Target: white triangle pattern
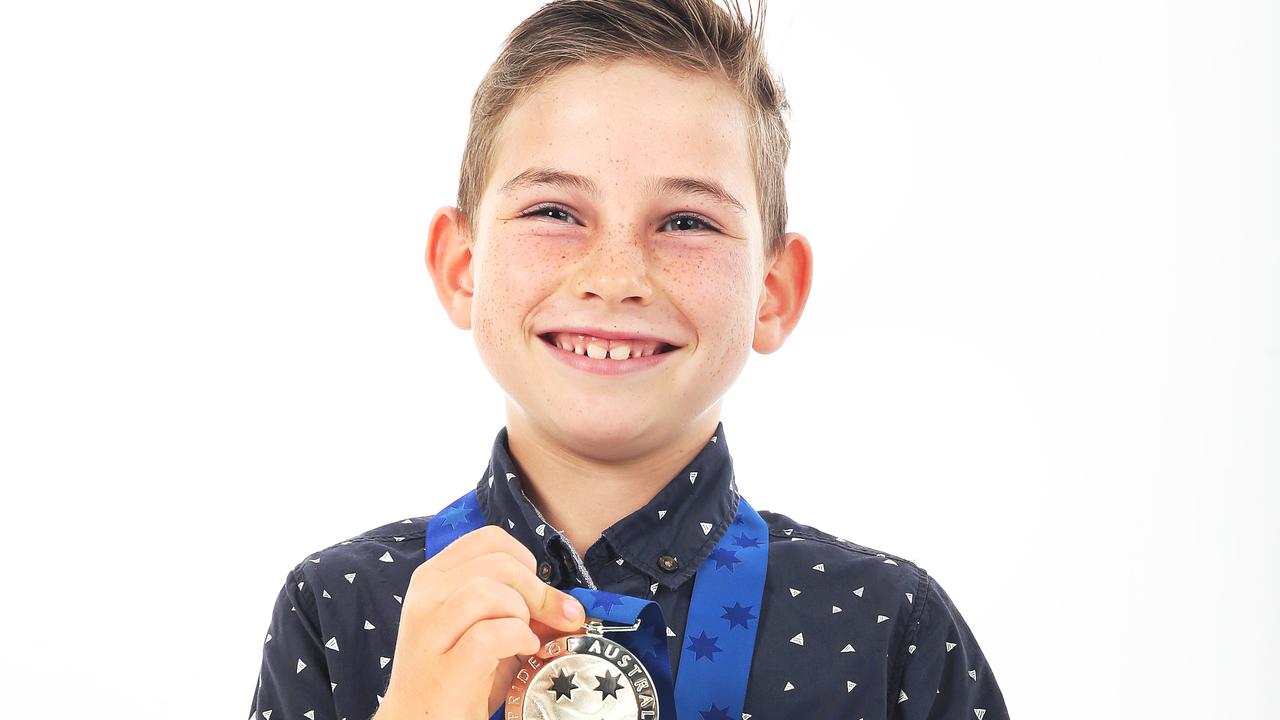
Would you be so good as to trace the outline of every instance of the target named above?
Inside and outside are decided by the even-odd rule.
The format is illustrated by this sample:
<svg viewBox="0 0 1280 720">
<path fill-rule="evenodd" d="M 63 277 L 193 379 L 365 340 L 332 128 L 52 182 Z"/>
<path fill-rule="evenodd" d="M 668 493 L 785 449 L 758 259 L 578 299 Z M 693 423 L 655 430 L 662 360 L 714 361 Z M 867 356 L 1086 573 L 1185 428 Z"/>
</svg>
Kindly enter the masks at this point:
<svg viewBox="0 0 1280 720">
<path fill-rule="evenodd" d="M 782 581 L 777 584 L 786 587 L 791 598 L 797 598 L 803 594 L 806 595 L 806 600 L 786 604 L 782 606 L 789 609 L 778 612 L 787 614 L 774 616 L 780 618 L 786 616 L 799 618 L 798 627 L 791 628 L 799 631 L 789 638 L 788 643 L 799 649 L 792 651 L 793 655 L 813 651 L 823 654 L 830 652 L 837 637 L 860 637 L 859 633 L 856 629 L 860 623 L 864 627 L 871 617 L 875 617 L 875 625 L 888 624 L 893 618 L 884 614 L 868 614 L 869 604 L 865 608 L 860 604 L 852 612 L 846 612 L 842 606 L 830 602 L 839 599 L 833 595 L 844 592 L 839 585 L 831 587 L 819 579 L 817 587 L 808 587 L 803 591 L 794 587 L 787 587 L 787 580 L 798 584 L 813 585 L 801 577 L 812 579 L 819 576 L 811 576 L 803 571 L 804 566 L 810 567 L 811 571 L 828 574 L 834 580 L 836 575 L 847 577 L 850 573 L 845 572 L 843 561 L 851 555 L 823 555 L 818 552 L 819 543 L 813 542 L 814 549 L 803 545 L 797 553 L 788 554 L 779 552 L 778 557 L 787 558 L 787 564 L 792 564 L 791 558 L 799 558 L 800 562 L 794 562 L 795 567 L 788 568 L 779 576 Z M 825 680 L 823 675 L 808 676 L 809 669 L 802 671 L 802 683 L 807 678 L 816 681 L 811 683 L 806 682 L 804 691 L 799 692 L 791 680 L 784 677 L 783 692 L 795 693 L 795 702 L 802 702 L 806 693 L 818 692 L 818 685 L 829 688 L 833 685 L 832 681 L 843 683 L 850 696 L 850 702 L 858 702 L 857 697 L 866 698 L 869 691 L 876 683 L 864 688 L 859 697 L 850 695 L 861 684 L 849 678 L 847 674 L 843 677 L 836 676 Z M 350 638 L 341 642 L 348 646 L 345 652 L 340 653 L 339 641 L 335 634 L 323 642 L 326 649 L 332 651 L 334 655 L 325 655 L 327 662 L 337 663 L 340 656 L 367 654 L 367 656 L 359 659 L 359 662 L 368 662 L 366 668 L 371 666 L 370 657 L 377 656 L 379 667 L 385 672 L 382 676 L 384 680 L 386 670 L 394 659 L 388 656 L 378 656 L 376 652 L 370 652 L 362 647 L 358 648 L 350 643 Z M 334 570 L 333 575 L 339 574 L 341 564 L 333 562 L 334 555 L 330 551 L 304 558 L 312 564 L 321 564 L 323 559 L 326 569 L 316 569 L 322 573 L 320 577 L 313 576 L 311 581 L 296 582 L 297 590 L 304 593 L 306 584 L 322 585 L 326 582 L 325 578 L 330 578 L 329 569 Z M 901 607 L 890 601 L 885 600 L 892 597 L 893 592 L 886 592 L 887 588 L 871 587 L 872 595 L 866 595 L 868 586 L 863 585 L 850 590 L 853 596 L 860 599 L 857 603 L 872 602 L 886 609 Z M 379 577 L 378 571 L 372 570 L 368 567 L 374 556 L 370 552 L 360 561 L 366 564 L 353 567 L 361 574 L 373 573 L 362 581 L 362 588 L 378 587 L 389 581 L 394 582 L 396 571 L 394 567 L 387 568 L 388 578 Z M 293 647 L 289 647 L 288 636 L 284 629 L 279 627 L 273 622 L 270 632 L 266 633 L 263 644 L 270 649 L 264 652 L 276 653 L 281 651 L 290 655 Z M 338 601 L 323 587 L 321 596 L 328 602 L 322 607 L 331 609 L 335 612 L 344 603 L 353 602 L 360 593 L 349 593 L 341 591 L 339 584 Z M 304 717 L 310 720 L 315 720 L 316 711 L 309 709 L 304 712 L 300 708 L 318 708 L 320 704 L 312 698 L 308 698 L 306 704 L 301 704 L 299 709 L 281 711 L 290 714 L 293 718 Z M 407 562 L 403 556 L 398 559 L 386 548 L 377 558 L 380 563 L 388 565 L 408 565 L 404 571 L 411 570 L 414 563 Z M 927 641 L 923 640 L 925 636 L 922 632 L 919 639 L 921 645 L 909 644 L 906 648 L 908 654 L 936 652 L 928 649 L 937 647 L 936 640 Z M 785 536 L 792 541 L 815 538 L 811 528 L 807 529 L 806 533 L 798 536 L 794 535 L 796 528 L 775 528 L 772 533 Z M 844 667 L 843 663 L 859 663 L 851 657 L 848 661 L 842 660 L 838 663 L 834 662 L 814 662 L 812 666 L 817 668 L 827 664 L 843 673 L 863 667 L 859 664 L 854 667 Z M 372 617 L 386 618 L 371 606 L 369 616 L 364 619 L 357 615 L 353 617 L 361 619 L 363 628 L 367 632 L 376 631 L 380 627 L 372 622 Z M 737 528 L 730 528 L 724 540 L 727 547 L 734 552 L 740 553 L 752 547 L 746 544 L 749 540 L 734 545 L 730 545 L 732 535 L 737 532 Z M 389 637 L 384 633 L 374 633 L 361 636 L 362 642 L 356 644 L 362 646 L 366 643 L 376 643 L 394 635 L 394 624 L 387 629 L 393 634 Z M 830 607 L 830 616 L 840 615 L 839 619 L 832 617 L 826 622 L 838 624 L 829 631 L 821 625 L 823 621 L 818 615 L 824 607 Z M 318 680 L 328 675 L 327 669 L 322 667 L 312 667 L 308 677 Z M 985 720 L 986 708 L 974 708 L 970 702 L 963 709 L 972 710 L 975 720 Z M 699 521 L 697 523 L 705 538 L 717 526 L 714 522 Z M 299 675 L 310 666 L 300 657 L 295 657 L 295 675 Z M 928 612 L 927 608 L 913 610 L 909 613 L 900 611 L 901 622 L 906 620 L 908 613 L 913 618 L 921 617 L 920 612 Z M 897 566 L 900 562 L 882 553 L 876 553 L 884 565 Z M 901 687 L 898 697 L 898 703 L 909 702 L 908 694 L 904 691 L 906 687 L 914 687 L 909 683 L 904 683 Z M 851 654 L 857 652 L 851 642 L 847 642 L 839 649 L 838 654 Z M 253 714 L 253 718 L 260 717 L 264 720 L 271 720 L 272 709 L 264 709 Z M 903 629 L 890 626 L 877 632 L 881 638 L 894 637 L 885 633 L 897 632 Z M 538 536 L 545 537 L 550 526 L 544 523 L 536 527 L 535 531 Z M 897 589 L 900 596 L 905 597 L 909 605 L 914 603 L 914 593 Z M 959 646 L 957 642 L 947 640 L 942 644 L 947 654 Z M 842 538 L 836 539 L 846 551 L 862 547 L 851 545 L 849 541 Z M 342 575 L 350 585 L 354 584 L 358 572 L 349 572 Z M 694 485 L 699 476 L 699 471 L 688 471 L 689 485 Z M 656 596 L 660 583 L 654 582 L 649 585 L 651 598 Z M 687 507 L 677 522 L 683 525 L 691 513 Z M 810 667 L 810 665 L 802 664 L 804 660 L 796 655 L 796 670 Z M 840 561 L 829 572 L 825 566 L 825 560 L 830 559 L 837 563 L 837 557 Z M 665 633 L 668 638 L 679 638 L 674 629 L 668 626 Z M 758 705 L 756 717 L 765 717 L 769 711 Z M 337 683 L 325 680 L 315 683 L 329 682 L 332 695 L 336 695 Z M 657 513 L 657 520 L 664 520 L 668 510 L 661 508 Z M 863 656 L 863 661 L 879 661 L 878 654 L 873 652 L 870 657 Z M 977 682 L 976 668 L 966 671 L 970 678 Z M 404 597 L 401 595 L 392 595 L 398 605 L 404 605 Z M 514 530 L 516 524 L 511 517 L 506 518 L 509 529 Z M 626 565 L 623 557 L 616 557 L 614 561 L 619 567 Z M 744 720 L 749 720 L 753 717 L 751 713 L 741 712 L 740 717 Z M 347 687 L 344 692 L 354 695 L 351 683 L 346 683 Z M 494 475 L 490 475 L 487 480 L 491 489 L 494 485 Z M 395 542 L 404 542 L 406 536 L 393 536 Z M 304 608 L 292 607 L 289 609 L 302 615 Z M 928 690 L 917 687 L 913 692 L 917 695 Z M 263 685 L 262 674 L 259 674 L 258 685 L 261 690 Z M 811 634 L 811 643 L 806 644 L 805 637 L 806 633 Z M 515 473 L 507 473 L 507 480 L 515 479 Z M 414 524 L 414 519 L 405 519 L 403 524 Z M 676 526 L 667 525 L 663 527 L 673 528 L 667 532 L 675 532 Z M 915 704 L 919 713 L 920 704 L 924 700 L 917 700 Z M 998 715 L 1003 718 L 999 711 L 992 711 L 993 716 Z M 852 712 L 850 718 L 858 717 L 859 713 Z M 421 541 L 422 535 L 410 536 Z M 383 698 L 379 695 L 376 699 L 380 705 Z M 767 621 L 766 622 L 761 631 L 766 633 Z M 679 528 L 682 535 L 687 537 L 683 528 Z M 385 627 L 385 621 L 380 618 L 379 623 Z M 833 543 L 827 542 L 826 547 L 834 547 Z M 306 678 L 299 677 L 299 682 L 306 682 Z M 783 623 L 774 621 L 775 628 Z M 380 597 L 384 600 L 386 596 L 378 594 L 375 598 Z M 731 482 L 731 486 L 736 490 L 736 484 Z M 600 589 L 610 589 L 603 584 Z M 685 628 L 692 635 L 695 631 Z M 817 639 L 813 638 L 812 633 L 817 633 Z M 925 595 L 932 601 L 933 595 Z M 763 603 L 768 607 L 767 597 Z M 703 478 L 705 483 L 711 476 Z M 718 439 L 713 437 L 710 442 L 714 442 Z M 773 541 L 782 539 L 774 536 Z M 979 697 L 977 694 L 969 696 L 974 698 Z M 342 545 L 351 544 L 347 540 Z M 328 583 L 332 584 L 333 580 L 327 579 Z M 940 695 L 940 689 L 934 692 Z M 288 720 L 282 715 L 281 720 Z M 774 567 L 771 563 L 771 574 Z M 278 636 L 285 634 L 284 639 Z M 806 614 L 809 622 L 805 622 Z M 284 660 L 281 664 L 285 664 L 288 660 Z M 808 562 L 802 561 L 809 557 Z M 823 644 L 830 641 L 831 645 Z M 894 576 L 896 583 L 898 575 Z M 351 662 L 349 657 L 345 662 Z M 836 593 L 829 592 L 836 589 Z M 815 680 L 822 680 L 821 684 Z M 914 662 L 925 662 L 922 660 Z"/>
</svg>

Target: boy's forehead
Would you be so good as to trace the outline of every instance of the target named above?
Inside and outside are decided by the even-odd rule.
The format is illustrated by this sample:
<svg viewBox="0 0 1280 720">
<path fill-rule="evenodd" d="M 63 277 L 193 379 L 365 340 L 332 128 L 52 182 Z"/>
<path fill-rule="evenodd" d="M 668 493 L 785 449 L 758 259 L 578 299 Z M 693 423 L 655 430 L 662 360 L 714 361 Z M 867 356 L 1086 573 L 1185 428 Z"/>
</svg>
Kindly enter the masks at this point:
<svg viewBox="0 0 1280 720">
<path fill-rule="evenodd" d="M 495 193 L 517 175 L 531 168 L 554 167 L 594 179 L 604 192 L 646 182 L 658 177 L 703 177 L 717 182 L 750 212 L 755 212 L 754 173 L 746 126 L 747 109 L 730 85 L 698 72 L 681 73 L 648 63 L 620 61 L 607 64 L 578 64 L 561 71 L 527 93 L 509 112 L 497 134 L 493 167 L 485 195 Z"/>
</svg>

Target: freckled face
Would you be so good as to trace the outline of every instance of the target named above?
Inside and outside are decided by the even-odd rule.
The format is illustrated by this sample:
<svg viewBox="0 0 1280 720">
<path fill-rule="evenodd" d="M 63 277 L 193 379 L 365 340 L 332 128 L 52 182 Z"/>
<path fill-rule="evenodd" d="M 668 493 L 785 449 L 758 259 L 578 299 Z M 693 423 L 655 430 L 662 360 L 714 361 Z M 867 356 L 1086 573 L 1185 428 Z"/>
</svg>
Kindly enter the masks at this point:
<svg viewBox="0 0 1280 720">
<path fill-rule="evenodd" d="M 729 85 L 695 73 L 682 77 L 656 66 L 628 61 L 606 65 L 575 65 L 548 81 L 514 108 L 501 127 L 492 171 L 475 218 L 472 270 L 475 286 L 472 314 L 473 339 L 486 366 L 514 404 L 541 428 L 573 445 L 668 439 L 716 405 L 743 369 L 751 348 L 756 313 L 763 288 L 762 232 L 745 125 L 747 113 Z M 623 332 L 645 331 L 681 346 L 654 368 L 624 375 L 595 375 L 558 361 L 537 335 L 549 328 L 585 325 Z M 599 189 L 596 197 L 580 188 L 543 184 L 499 192 L 505 182 L 531 168 L 548 168 L 583 176 Z M 713 179 L 744 206 L 746 213 L 688 191 L 655 190 L 648 181 L 666 177 Z"/>
</svg>

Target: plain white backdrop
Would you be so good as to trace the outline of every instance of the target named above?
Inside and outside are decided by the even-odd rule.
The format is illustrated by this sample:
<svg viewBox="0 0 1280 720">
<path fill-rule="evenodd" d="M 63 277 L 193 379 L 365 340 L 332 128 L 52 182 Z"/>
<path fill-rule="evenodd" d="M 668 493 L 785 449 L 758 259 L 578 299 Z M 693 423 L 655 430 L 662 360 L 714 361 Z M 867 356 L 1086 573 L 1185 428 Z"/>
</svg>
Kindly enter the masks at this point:
<svg viewBox="0 0 1280 720">
<path fill-rule="evenodd" d="M 1266 0 L 873 3 L 772 0 L 766 26 L 771 60 L 791 99 L 790 229 L 805 233 L 815 249 L 814 285 L 803 320 L 779 353 L 754 356 L 725 401 L 724 421 L 741 489 L 755 505 L 919 563 L 944 585 L 976 635 L 1017 718 L 1270 717 L 1280 654 L 1280 449 L 1280 57 L 1280 11 Z M 431 213 L 453 202 L 471 95 L 505 35 L 539 2 L 6 2 L 0 19 L 0 473 L 3 477 L 3 701 L 5 717 L 242 718 L 249 707 L 271 606 L 287 571 L 311 552 L 385 522 L 432 512 L 478 482 L 503 419 L 502 398 L 465 332 L 447 322 L 422 259 Z"/>
</svg>

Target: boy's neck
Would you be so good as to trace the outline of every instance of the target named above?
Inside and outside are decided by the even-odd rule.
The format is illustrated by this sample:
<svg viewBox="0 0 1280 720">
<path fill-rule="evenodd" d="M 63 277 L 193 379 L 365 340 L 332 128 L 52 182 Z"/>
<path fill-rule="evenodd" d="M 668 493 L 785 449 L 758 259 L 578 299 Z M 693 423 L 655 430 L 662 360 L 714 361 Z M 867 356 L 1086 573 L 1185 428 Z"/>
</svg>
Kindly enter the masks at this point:
<svg viewBox="0 0 1280 720">
<path fill-rule="evenodd" d="M 581 557 L 604 530 L 647 504 L 684 467 L 703 449 L 719 423 L 719 402 L 693 423 L 680 428 L 674 436 L 654 439 L 650 448 L 639 448 L 630 456 L 591 454 L 590 449 L 568 448 L 544 431 L 516 408 L 508 407 L 508 444 L 511 456 L 522 472 L 522 489 L 547 521 L 562 533 Z"/>
</svg>

